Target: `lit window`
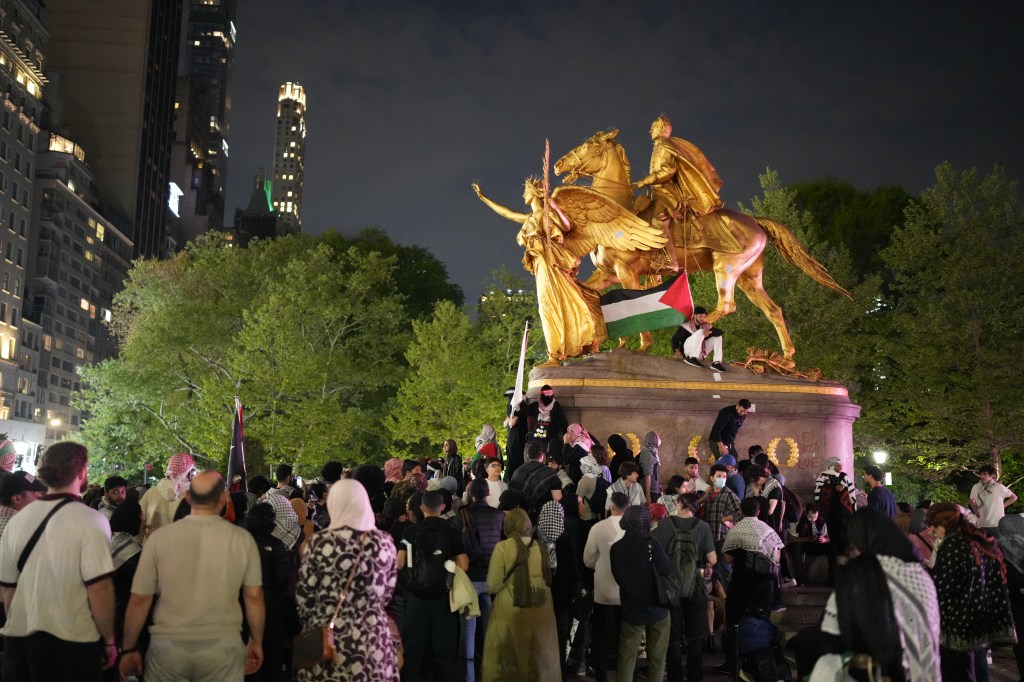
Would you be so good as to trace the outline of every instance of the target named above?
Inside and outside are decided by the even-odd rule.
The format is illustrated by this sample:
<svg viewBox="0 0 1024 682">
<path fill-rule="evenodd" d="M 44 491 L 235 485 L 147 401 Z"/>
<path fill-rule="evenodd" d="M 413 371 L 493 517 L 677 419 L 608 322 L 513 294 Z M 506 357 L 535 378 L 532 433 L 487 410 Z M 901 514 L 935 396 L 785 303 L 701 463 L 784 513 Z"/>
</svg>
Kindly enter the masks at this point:
<svg viewBox="0 0 1024 682">
<path fill-rule="evenodd" d="M 95 227 L 97 239 L 102 241 L 104 237 L 105 229 L 103 225 L 97 223 Z"/>
<path fill-rule="evenodd" d="M 293 192 L 292 191 L 288 191 L 287 194 L 288 197 L 292 197 L 293 196 Z"/>
<path fill-rule="evenodd" d="M 197 40 L 194 41 L 194 46 L 199 46 L 201 45 L 201 41 Z"/>
<path fill-rule="evenodd" d="M 296 146 L 296 142 L 295 141 L 291 141 L 290 143 L 290 147 L 294 148 Z"/>
<path fill-rule="evenodd" d="M 84 255 L 87 261 L 93 261 L 93 255 L 92 251 L 86 250 Z"/>
<path fill-rule="evenodd" d="M 82 310 L 89 310 L 90 305 L 88 300 L 84 298 L 82 298 L 80 302 L 80 306 Z"/>
</svg>

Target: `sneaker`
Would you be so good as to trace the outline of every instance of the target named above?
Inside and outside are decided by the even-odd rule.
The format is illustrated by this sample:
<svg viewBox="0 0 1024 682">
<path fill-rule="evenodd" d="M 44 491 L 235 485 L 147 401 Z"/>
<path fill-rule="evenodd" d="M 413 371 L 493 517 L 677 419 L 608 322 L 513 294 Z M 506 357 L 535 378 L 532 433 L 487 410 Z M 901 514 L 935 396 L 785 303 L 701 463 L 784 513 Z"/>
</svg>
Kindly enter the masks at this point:
<svg viewBox="0 0 1024 682">
<path fill-rule="evenodd" d="M 794 587 L 798 584 L 797 580 L 793 578 L 782 580 L 781 585 L 784 587 Z"/>
<path fill-rule="evenodd" d="M 732 675 L 734 671 L 732 666 L 727 663 L 723 663 L 712 668 L 713 671 L 727 675 Z"/>
<path fill-rule="evenodd" d="M 787 609 L 785 605 L 783 604 L 780 604 L 772 606 L 771 610 L 778 613 L 781 612 L 785 612 Z"/>
<path fill-rule="evenodd" d="M 684 362 L 692 366 L 700 368 L 706 368 L 702 362 L 696 358 L 690 357 L 684 357 Z"/>
<path fill-rule="evenodd" d="M 716 371 L 721 373 L 725 373 L 727 371 L 721 362 L 714 362 L 711 364 L 711 368 Z"/>
</svg>

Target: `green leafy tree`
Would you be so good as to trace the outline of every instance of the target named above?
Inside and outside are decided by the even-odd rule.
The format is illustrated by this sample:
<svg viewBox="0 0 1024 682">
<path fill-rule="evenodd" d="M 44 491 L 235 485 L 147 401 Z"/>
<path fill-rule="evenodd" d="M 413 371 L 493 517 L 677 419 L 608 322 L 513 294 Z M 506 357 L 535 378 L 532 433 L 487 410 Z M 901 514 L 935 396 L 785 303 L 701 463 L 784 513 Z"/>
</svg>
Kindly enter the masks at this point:
<svg viewBox="0 0 1024 682">
<path fill-rule="evenodd" d="M 986 463 L 1018 469 L 1024 439 L 1024 413 L 1019 395 L 1017 365 L 1021 331 L 1024 327 L 1024 292 L 1020 284 L 1021 263 L 1024 259 L 1024 216 L 1017 187 L 999 167 L 983 177 L 974 169 L 957 173 L 948 162 L 936 168 L 936 184 L 923 193 L 921 203 L 908 206 L 905 222 L 881 256 L 892 272 L 891 306 L 883 315 L 885 323 L 876 352 L 875 389 L 866 396 L 866 422 L 878 437 L 916 462 L 947 472 Z"/>
<path fill-rule="evenodd" d="M 403 375 L 402 354 L 408 313 L 403 295 L 392 280 L 397 257 L 342 245 L 340 241 L 298 235 L 272 240 L 257 240 L 244 250 L 229 246 L 217 235 L 208 235 L 169 261 L 140 261 L 134 265 L 125 289 L 115 300 L 112 329 L 122 348 L 118 357 L 87 369 L 77 404 L 86 412 L 82 435 L 100 461 L 132 470 L 147 462 L 161 462 L 174 451 L 188 450 L 219 466 L 226 456 L 235 395 L 241 396 L 246 412 L 247 434 L 269 460 L 315 465 L 334 456 L 359 461 L 382 457 L 388 438 L 383 420 Z"/>
<path fill-rule="evenodd" d="M 870 369 L 871 359 L 862 350 L 870 336 L 873 321 L 867 313 L 878 305 L 881 281 L 876 275 L 859 280 L 845 247 L 818 242 L 814 238 L 814 220 L 810 213 L 797 208 L 793 192 L 780 184 L 777 172 L 769 169 L 759 177 L 764 195 L 753 199 L 751 208 L 740 207 L 747 213 L 772 218 L 786 224 L 809 253 L 826 266 L 834 278 L 851 292 L 852 301 L 822 286 L 796 268 L 788 265 L 770 244 L 765 250 L 764 288 L 783 311 L 797 350 L 798 367 L 819 367 L 829 379 L 858 384 L 860 376 Z M 738 310 L 718 323 L 726 330 L 726 356 L 745 359 L 747 347 L 777 348 L 776 334 L 765 316 L 737 291 Z"/>
<path fill-rule="evenodd" d="M 409 375 L 400 387 L 388 424 L 398 451 L 424 455 L 437 455 L 444 439 L 453 438 L 466 449 L 484 423 L 492 423 L 500 432 L 500 423 L 504 416 L 502 391 L 505 375 L 501 364 L 495 361 L 496 354 L 467 314 L 448 301 L 440 301 L 429 319 L 413 322 L 413 339 L 405 354 L 410 368 Z"/>
<path fill-rule="evenodd" d="M 902 223 L 905 209 L 914 198 L 900 186 L 882 186 L 870 191 L 859 190 L 850 183 L 840 179 L 827 177 L 790 185 L 795 205 L 813 215 L 812 234 L 816 240 L 836 246 L 845 246 L 849 251 L 853 266 L 859 277 L 884 269 L 879 253 L 889 244 L 894 227 Z"/>
</svg>

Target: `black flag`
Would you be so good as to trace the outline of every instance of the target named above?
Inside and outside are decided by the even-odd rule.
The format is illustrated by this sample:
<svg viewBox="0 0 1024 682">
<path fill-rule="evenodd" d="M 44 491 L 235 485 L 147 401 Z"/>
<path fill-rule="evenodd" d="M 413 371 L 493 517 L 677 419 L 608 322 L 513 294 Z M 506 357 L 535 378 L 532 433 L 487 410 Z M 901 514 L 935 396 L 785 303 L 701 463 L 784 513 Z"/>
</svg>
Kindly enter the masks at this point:
<svg viewBox="0 0 1024 682">
<path fill-rule="evenodd" d="M 245 458 L 243 411 L 240 400 L 236 395 L 231 443 L 229 449 L 227 474 L 228 490 L 232 492 L 240 491 L 247 492 L 247 480 Z M 241 478 L 238 482 L 234 481 L 236 476 Z"/>
</svg>

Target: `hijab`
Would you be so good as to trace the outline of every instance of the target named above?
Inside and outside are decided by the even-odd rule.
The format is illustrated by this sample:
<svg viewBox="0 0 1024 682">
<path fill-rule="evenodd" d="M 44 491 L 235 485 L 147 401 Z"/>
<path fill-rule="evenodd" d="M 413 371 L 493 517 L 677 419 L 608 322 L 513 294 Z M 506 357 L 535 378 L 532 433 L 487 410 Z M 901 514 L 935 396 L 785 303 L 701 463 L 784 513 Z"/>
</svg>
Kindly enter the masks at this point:
<svg viewBox="0 0 1024 682">
<path fill-rule="evenodd" d="M 333 485 L 328 496 L 327 505 L 330 519 L 329 530 L 336 530 L 345 527 L 358 531 L 369 531 L 376 528 L 374 516 L 366 489 L 358 482 L 352 479 L 341 479 Z"/>
<path fill-rule="evenodd" d="M 947 536 L 955 534 L 960 536 L 969 543 L 976 565 L 982 565 L 982 553 L 998 563 L 1003 564 L 1003 556 L 995 540 L 968 520 L 959 504 L 948 502 L 942 502 L 930 506 L 926 516 L 926 523 L 930 526 L 941 526 L 945 528 Z"/>
<path fill-rule="evenodd" d="M 298 517 L 290 502 L 285 496 L 278 494 L 269 494 L 266 501 L 274 509 L 275 517 L 275 525 L 272 535 L 282 541 L 289 550 L 294 547 L 300 536 L 300 530 Z"/>
<path fill-rule="evenodd" d="M 616 455 L 626 455 L 631 459 L 633 458 L 633 454 L 631 450 L 629 450 L 627 443 L 621 435 L 617 434 L 614 434 L 608 437 L 608 445 Z"/>
<path fill-rule="evenodd" d="M 539 606 L 543 603 L 545 588 L 534 589 L 530 581 L 529 558 L 529 549 L 523 538 L 529 541 L 533 531 L 532 523 L 524 510 L 519 508 L 509 511 L 504 520 L 503 530 L 508 539 L 514 543 L 516 551 L 515 561 L 511 570 L 512 592 L 514 607 L 527 608 Z M 543 575 L 546 586 L 551 584 L 551 570 L 547 552 L 541 552 Z"/>
<path fill-rule="evenodd" d="M 632 505 L 627 508 L 623 514 L 620 521 L 620 525 L 625 531 L 625 537 L 635 537 L 646 538 L 650 536 L 651 518 L 651 514 L 649 508 L 643 505 Z"/>
<path fill-rule="evenodd" d="M 567 433 L 569 437 L 569 446 L 578 446 L 586 452 L 589 453 L 593 444 L 592 438 L 583 426 L 577 423 L 573 423 L 568 426 Z"/>
</svg>

